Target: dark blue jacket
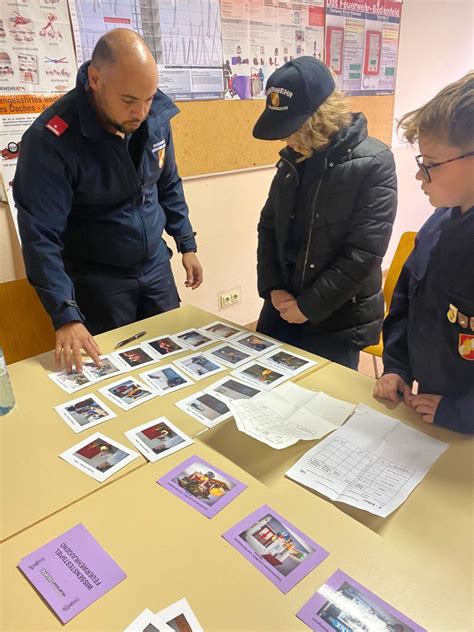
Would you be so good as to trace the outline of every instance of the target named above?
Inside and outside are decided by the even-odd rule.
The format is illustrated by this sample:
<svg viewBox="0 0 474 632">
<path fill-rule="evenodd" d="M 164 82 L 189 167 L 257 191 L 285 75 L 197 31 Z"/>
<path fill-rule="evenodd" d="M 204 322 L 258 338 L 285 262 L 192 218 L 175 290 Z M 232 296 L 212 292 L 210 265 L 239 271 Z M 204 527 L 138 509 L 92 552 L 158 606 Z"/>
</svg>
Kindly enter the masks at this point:
<svg viewBox="0 0 474 632">
<path fill-rule="evenodd" d="M 463 215 L 458 208 L 438 208 L 418 233 L 415 248 L 405 264 L 394 292 L 389 314 L 383 327 L 384 345 L 384 373 L 396 373 L 410 386 L 415 379 L 419 384 L 419 391 L 443 396 L 435 416 L 434 423 L 459 432 L 474 433 L 474 206 Z M 465 316 L 473 318 L 452 323 L 447 317 L 451 304 Z M 470 353 L 460 346 L 465 340 L 472 349 Z"/>
<path fill-rule="evenodd" d="M 162 237 L 164 230 L 175 239 L 179 252 L 193 251 L 196 247 L 180 177 L 177 170 L 169 120 L 179 111 L 167 96 L 158 90 L 155 96 L 147 119 L 133 135 L 125 140 L 106 131 L 97 118 L 86 93 L 88 62 L 79 69 L 76 86 L 39 116 L 23 136 L 13 189 L 18 212 L 18 220 L 27 275 L 57 328 L 72 320 L 85 321 L 75 300 L 73 283 L 68 275 L 68 269 L 115 276 L 138 277 L 150 261 L 162 262 L 169 259 L 170 253 Z M 53 128 L 59 117 L 59 129 Z"/>
</svg>

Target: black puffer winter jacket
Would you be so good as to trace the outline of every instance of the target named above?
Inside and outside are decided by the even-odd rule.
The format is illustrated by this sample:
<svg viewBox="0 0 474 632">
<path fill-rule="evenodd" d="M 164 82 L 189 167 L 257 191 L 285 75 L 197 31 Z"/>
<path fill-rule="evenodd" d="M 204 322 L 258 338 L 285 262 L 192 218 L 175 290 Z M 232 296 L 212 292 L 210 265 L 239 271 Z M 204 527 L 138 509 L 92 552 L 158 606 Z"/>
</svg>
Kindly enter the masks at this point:
<svg viewBox="0 0 474 632">
<path fill-rule="evenodd" d="M 353 114 L 353 123 L 340 133 L 329 148 L 325 150 L 322 173 L 311 184 L 305 199 L 305 209 L 297 208 L 295 212 L 304 213 L 305 234 L 301 236 L 295 265 L 287 266 L 288 236 L 298 194 L 299 179 L 295 153 L 287 148 L 282 151 L 268 199 L 262 211 L 258 228 L 258 286 L 260 297 L 269 300 L 272 289 L 285 289 L 297 297 L 298 307 L 310 320 L 303 325 L 305 336 L 327 332 L 340 334 L 340 341 L 350 349 L 357 350 L 378 342 L 384 314 L 384 303 L 381 288 L 381 263 L 389 242 L 397 207 L 397 185 L 394 160 L 391 150 L 380 141 L 367 136 L 367 123 L 363 113 Z"/>
</svg>

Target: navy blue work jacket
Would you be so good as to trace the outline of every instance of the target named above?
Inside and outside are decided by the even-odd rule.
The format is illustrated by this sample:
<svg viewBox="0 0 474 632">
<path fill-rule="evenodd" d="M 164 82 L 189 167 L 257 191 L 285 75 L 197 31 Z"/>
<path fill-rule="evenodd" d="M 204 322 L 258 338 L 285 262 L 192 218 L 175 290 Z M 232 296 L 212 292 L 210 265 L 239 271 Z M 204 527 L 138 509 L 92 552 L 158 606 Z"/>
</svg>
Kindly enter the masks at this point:
<svg viewBox="0 0 474 632">
<path fill-rule="evenodd" d="M 419 231 L 414 250 L 406 262 L 394 292 L 389 314 L 383 326 L 384 346 L 384 373 L 396 373 L 410 386 L 415 379 L 419 384 L 419 392 L 443 396 L 436 413 L 434 423 L 462 433 L 474 433 L 474 207 L 461 215 L 459 208 L 438 208 Z"/>
<path fill-rule="evenodd" d="M 87 67 L 90 62 L 86 62 L 79 70 L 75 89 L 66 94 L 39 116 L 23 136 L 13 189 L 27 275 L 52 319 L 55 329 L 70 321 L 85 321 L 75 301 L 74 288 L 67 270 L 126 277 L 139 277 L 149 263 L 169 260 L 170 252 L 162 238 L 163 231 L 174 237 L 179 252 L 193 251 L 196 247 L 182 185 L 177 169 L 169 120 L 179 111 L 172 101 L 159 89 L 155 95 L 148 117 L 136 132 L 125 139 L 110 133 L 100 124 L 87 94 Z"/>
</svg>

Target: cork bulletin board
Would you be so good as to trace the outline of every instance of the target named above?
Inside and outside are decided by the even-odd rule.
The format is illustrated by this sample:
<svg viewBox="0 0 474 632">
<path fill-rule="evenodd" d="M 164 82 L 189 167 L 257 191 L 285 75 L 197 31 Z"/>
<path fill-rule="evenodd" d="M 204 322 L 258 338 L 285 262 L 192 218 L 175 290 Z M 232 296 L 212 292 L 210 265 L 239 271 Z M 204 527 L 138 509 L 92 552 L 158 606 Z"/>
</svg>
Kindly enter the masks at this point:
<svg viewBox="0 0 474 632">
<path fill-rule="evenodd" d="M 257 140 L 252 137 L 252 129 L 265 104 L 265 100 L 221 101 L 208 101 L 179 102 L 180 113 L 173 119 L 172 124 L 177 157 L 180 173 L 183 177 L 210 174 L 276 164 L 279 152 L 283 143 Z M 351 109 L 355 112 L 363 112 L 368 120 L 369 134 L 390 145 L 393 125 L 394 95 L 350 97 Z"/>
</svg>

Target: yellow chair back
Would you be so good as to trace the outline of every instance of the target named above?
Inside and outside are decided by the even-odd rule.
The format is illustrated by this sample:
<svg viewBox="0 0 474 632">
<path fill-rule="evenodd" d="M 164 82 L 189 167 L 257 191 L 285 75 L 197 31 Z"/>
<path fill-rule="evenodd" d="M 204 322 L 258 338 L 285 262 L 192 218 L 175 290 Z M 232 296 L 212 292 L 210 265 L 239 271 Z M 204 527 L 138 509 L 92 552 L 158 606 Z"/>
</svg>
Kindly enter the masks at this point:
<svg viewBox="0 0 474 632">
<path fill-rule="evenodd" d="M 402 234 L 387 274 L 383 287 L 383 292 L 385 301 L 386 315 L 389 311 L 395 287 L 399 278 L 402 269 L 406 261 L 413 250 L 417 233 L 415 232 L 406 232 Z"/>
<path fill-rule="evenodd" d="M 417 232 L 406 232 L 401 235 L 399 243 L 393 257 L 391 264 L 387 273 L 383 287 L 383 291 L 385 303 L 385 314 L 387 315 L 389 311 L 394 291 L 396 285 L 403 267 L 414 247 Z M 378 375 L 378 368 L 375 360 L 375 356 L 382 357 L 383 351 L 383 341 L 381 335 L 378 343 L 362 350 L 374 356 L 374 368 L 377 377 Z"/>
</svg>

